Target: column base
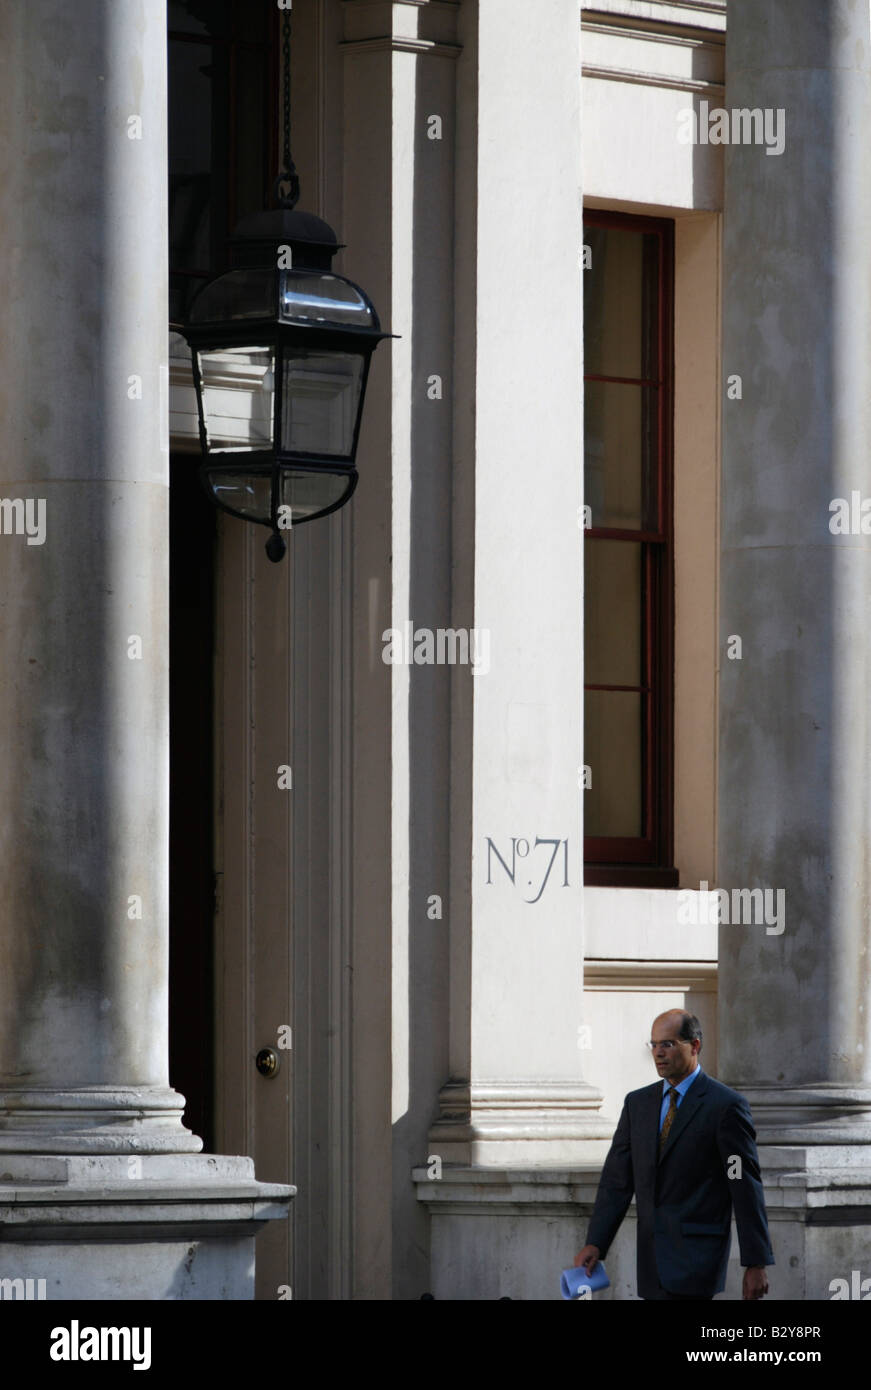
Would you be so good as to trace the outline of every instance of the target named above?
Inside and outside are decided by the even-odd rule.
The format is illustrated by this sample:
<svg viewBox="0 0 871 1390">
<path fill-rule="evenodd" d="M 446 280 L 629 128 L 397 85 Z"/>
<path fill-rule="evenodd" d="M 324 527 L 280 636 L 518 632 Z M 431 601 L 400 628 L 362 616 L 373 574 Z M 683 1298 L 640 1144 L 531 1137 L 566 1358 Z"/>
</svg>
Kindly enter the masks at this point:
<svg viewBox="0 0 871 1390">
<path fill-rule="evenodd" d="M 256 1182 L 250 1158 L 203 1155 L 136 1155 L 70 1156 L 56 1155 L 8 1155 L 0 1159 L 0 1280 L 4 1280 L 2 1296 L 54 1300 L 246 1300 L 254 1297 L 254 1238 L 267 1220 L 285 1218 L 296 1188 Z"/>
<path fill-rule="evenodd" d="M 418 1200 L 427 1207 L 431 1220 L 430 1290 L 437 1300 L 496 1300 L 504 1298 L 527 1301 L 561 1300 L 560 1273 L 573 1265 L 575 1255 L 584 1245 L 602 1165 L 581 1168 L 527 1168 L 519 1166 L 509 1169 L 473 1167 L 446 1168 L 438 1180 L 430 1169 L 413 1170 Z M 618 1237 L 622 1258 L 615 1266 L 613 1250 L 606 1263 L 612 1286 L 606 1296 L 632 1298 L 634 1287 L 634 1206 Z"/>
<path fill-rule="evenodd" d="M 759 1152 L 771 1238 L 777 1264 L 769 1273 L 773 1299 L 811 1301 L 871 1298 L 871 1145 L 763 1147 Z M 737 1298 L 738 1282 L 730 1280 Z M 731 1263 L 738 1259 L 734 1250 Z"/>
<path fill-rule="evenodd" d="M 598 1113 L 603 1097 L 602 1092 L 587 1084 L 543 1081 L 531 1083 L 447 1083 L 439 1094 L 440 1117 L 429 1131 L 430 1156 L 439 1156 L 443 1163 L 486 1166 L 595 1163 L 606 1157 L 615 1124 Z"/>
<path fill-rule="evenodd" d="M 29 1089 L 0 1089 L 0 1153 L 55 1154 L 157 1154 L 198 1153 L 203 1142 L 183 1125 L 184 1097 L 168 1087 L 104 1087 L 71 1090 Z"/>
<path fill-rule="evenodd" d="M 439 1177 L 431 1167 L 413 1170 L 418 1200 L 426 1206 L 431 1218 L 430 1292 L 439 1300 L 559 1300 L 559 1277 L 585 1243 L 602 1166 L 569 1169 L 445 1168 Z M 871 1148 L 858 1153 L 866 1166 L 837 1163 L 838 1154 L 817 1148 L 770 1151 L 778 1166 L 768 1166 L 761 1150 L 766 1207 L 776 1264 L 768 1272 L 771 1301 L 871 1300 Z M 634 1200 L 604 1261 L 611 1287 L 593 1296 L 593 1301 L 637 1301 Z M 717 1300 L 741 1301 L 743 1272 L 734 1223 L 725 1290 Z"/>
<path fill-rule="evenodd" d="M 735 1085 L 750 1104 L 759 1145 L 871 1145 L 871 1085 L 848 1086 L 821 1083 L 804 1087 L 754 1086 Z"/>
</svg>

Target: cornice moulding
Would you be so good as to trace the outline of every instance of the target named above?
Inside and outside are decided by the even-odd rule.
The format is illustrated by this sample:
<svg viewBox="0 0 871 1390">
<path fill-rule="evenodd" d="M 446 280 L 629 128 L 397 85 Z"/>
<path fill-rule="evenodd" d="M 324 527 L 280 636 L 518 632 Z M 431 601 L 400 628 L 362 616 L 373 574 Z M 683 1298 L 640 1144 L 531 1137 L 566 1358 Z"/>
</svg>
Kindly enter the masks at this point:
<svg viewBox="0 0 871 1390">
<path fill-rule="evenodd" d="M 421 39 L 384 35 L 373 38 L 358 40 L 343 40 L 340 45 L 342 51 L 350 55 L 358 53 L 385 51 L 417 53 L 440 57 L 457 58 L 462 50 L 462 46 Z"/>
<path fill-rule="evenodd" d="M 601 23 L 660 30 L 664 33 L 700 31 L 725 35 L 727 20 L 726 0 L 598 0 L 598 2 L 582 9 L 582 23 L 584 27 L 594 27 Z"/>
<path fill-rule="evenodd" d="M 688 78 L 679 78 L 653 73 L 644 73 L 633 70 L 583 65 L 581 74 L 586 78 L 598 79 L 698 93 L 709 96 L 725 96 L 725 86 L 721 83 L 714 83 Z"/>
</svg>

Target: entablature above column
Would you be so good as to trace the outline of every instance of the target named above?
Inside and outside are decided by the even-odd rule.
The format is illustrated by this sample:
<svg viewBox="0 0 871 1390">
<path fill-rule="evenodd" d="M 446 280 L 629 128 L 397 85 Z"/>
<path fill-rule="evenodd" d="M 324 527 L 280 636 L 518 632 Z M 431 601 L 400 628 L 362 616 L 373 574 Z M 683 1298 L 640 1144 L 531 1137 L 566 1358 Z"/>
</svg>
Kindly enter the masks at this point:
<svg viewBox="0 0 871 1390">
<path fill-rule="evenodd" d="M 714 100 L 723 97 L 725 77 L 725 12 L 717 27 L 699 24 L 694 10 L 684 5 L 628 5 L 624 3 L 607 10 L 601 5 L 582 11 L 583 47 L 583 75 L 588 77 L 702 94 Z"/>
<path fill-rule="evenodd" d="M 672 32 L 706 30 L 724 35 L 727 21 L 727 0 L 592 0 L 583 6 L 584 25 L 605 23 Z"/>
</svg>

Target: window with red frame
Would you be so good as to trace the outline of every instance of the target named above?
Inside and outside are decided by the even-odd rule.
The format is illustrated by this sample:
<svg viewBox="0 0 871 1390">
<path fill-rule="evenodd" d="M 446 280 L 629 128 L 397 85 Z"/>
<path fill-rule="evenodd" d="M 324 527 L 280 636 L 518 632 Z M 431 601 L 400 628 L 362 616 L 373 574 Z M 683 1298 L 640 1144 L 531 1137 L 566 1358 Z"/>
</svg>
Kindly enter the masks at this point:
<svg viewBox="0 0 871 1390">
<path fill-rule="evenodd" d="M 673 223 L 663 220 L 587 210 L 584 221 L 585 268 L 584 273 L 585 437 L 584 449 L 585 553 L 584 649 L 585 653 L 585 884 L 673 887 L 678 882 L 673 860 L 672 668 L 673 664 L 672 439 Z"/>
</svg>

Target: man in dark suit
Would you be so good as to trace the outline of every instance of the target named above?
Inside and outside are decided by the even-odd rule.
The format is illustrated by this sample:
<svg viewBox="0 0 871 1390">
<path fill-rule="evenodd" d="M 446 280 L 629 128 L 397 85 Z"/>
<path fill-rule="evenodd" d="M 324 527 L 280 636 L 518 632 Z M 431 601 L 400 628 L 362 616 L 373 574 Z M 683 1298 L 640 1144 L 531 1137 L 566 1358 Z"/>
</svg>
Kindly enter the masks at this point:
<svg viewBox="0 0 871 1390">
<path fill-rule="evenodd" d="M 701 1071 L 698 1060 L 703 1035 L 696 1016 L 676 1009 L 655 1019 L 649 1044 L 661 1081 L 628 1094 L 602 1174 L 585 1246 L 574 1260 L 590 1274 L 609 1248 L 635 1193 L 637 1213 L 637 1274 L 639 1295 L 646 1300 L 710 1299 L 724 1288 L 730 1241 L 731 1215 L 734 1210 L 744 1275 L 743 1299 L 761 1299 L 769 1291 L 765 1268 L 773 1263 L 753 1125 L 747 1100 Z"/>
</svg>

